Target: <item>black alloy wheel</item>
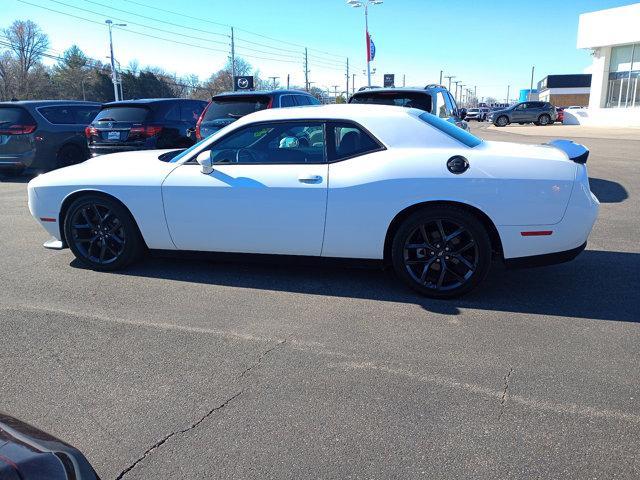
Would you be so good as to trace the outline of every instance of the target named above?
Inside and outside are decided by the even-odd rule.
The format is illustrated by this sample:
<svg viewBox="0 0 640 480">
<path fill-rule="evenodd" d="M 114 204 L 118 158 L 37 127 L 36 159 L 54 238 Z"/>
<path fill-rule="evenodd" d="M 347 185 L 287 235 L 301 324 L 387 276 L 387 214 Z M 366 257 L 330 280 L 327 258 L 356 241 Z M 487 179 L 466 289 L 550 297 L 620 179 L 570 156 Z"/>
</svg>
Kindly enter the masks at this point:
<svg viewBox="0 0 640 480">
<path fill-rule="evenodd" d="M 439 207 L 411 215 L 402 225 L 395 236 L 392 251 L 394 267 L 398 276 L 411 287 L 427 296 L 438 298 L 449 298 L 458 296 L 474 288 L 487 274 L 491 260 L 491 247 L 489 237 L 482 223 L 474 216 L 465 210 L 454 207 Z"/>
<path fill-rule="evenodd" d="M 142 241 L 136 225 L 128 211 L 115 201 L 107 197 L 99 195 L 88 195 L 77 200 L 69 207 L 64 224 L 66 241 L 75 256 L 85 265 L 96 270 L 115 270 L 125 267 L 139 257 L 142 247 Z"/>
<path fill-rule="evenodd" d="M 504 115 L 500 115 L 496 120 L 495 125 L 499 127 L 504 127 L 509 123 L 508 118 L 508 117 Z"/>
<path fill-rule="evenodd" d="M 551 123 L 551 119 L 549 115 L 545 114 L 542 114 L 538 119 L 537 125 L 545 126 Z"/>
</svg>

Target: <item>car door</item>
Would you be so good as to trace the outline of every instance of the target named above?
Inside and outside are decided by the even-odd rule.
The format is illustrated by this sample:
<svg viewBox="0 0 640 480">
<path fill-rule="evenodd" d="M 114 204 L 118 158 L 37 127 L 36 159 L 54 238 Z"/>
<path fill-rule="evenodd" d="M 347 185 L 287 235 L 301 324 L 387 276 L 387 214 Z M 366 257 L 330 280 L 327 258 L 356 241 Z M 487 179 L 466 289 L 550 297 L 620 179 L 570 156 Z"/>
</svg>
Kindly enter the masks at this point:
<svg viewBox="0 0 640 480">
<path fill-rule="evenodd" d="M 168 227 L 177 249 L 207 251 L 319 256 L 322 248 L 327 196 L 328 165 L 326 159 L 325 127 L 323 121 L 307 121 L 263 122 L 240 127 L 207 147 L 213 162 L 213 172 L 205 174 L 193 158 L 174 170 L 163 183 L 162 190 Z"/>
<path fill-rule="evenodd" d="M 527 114 L 528 116 L 528 106 L 527 102 L 516 105 L 514 109 L 511 116 L 511 122 L 523 122 L 528 121 Z"/>
</svg>

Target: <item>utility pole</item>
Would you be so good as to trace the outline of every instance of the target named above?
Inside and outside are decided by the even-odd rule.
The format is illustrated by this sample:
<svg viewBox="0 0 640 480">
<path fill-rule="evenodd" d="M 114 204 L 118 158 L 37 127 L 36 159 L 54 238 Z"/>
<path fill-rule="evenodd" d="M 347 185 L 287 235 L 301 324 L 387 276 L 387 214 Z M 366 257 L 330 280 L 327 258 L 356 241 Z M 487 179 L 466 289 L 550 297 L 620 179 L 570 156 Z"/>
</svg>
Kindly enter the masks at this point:
<svg viewBox="0 0 640 480">
<path fill-rule="evenodd" d="M 290 74 L 287 74 L 287 89 L 291 88 L 290 87 Z"/>
<path fill-rule="evenodd" d="M 454 98 L 456 101 L 457 102 L 458 97 L 457 93 L 458 89 L 458 84 L 463 82 L 459 81 L 453 81 L 453 82 L 455 85 Z"/>
<path fill-rule="evenodd" d="M 116 102 L 120 100 L 117 75 L 115 68 L 115 64 L 113 48 L 112 31 L 112 26 L 118 26 L 123 27 L 128 25 L 126 24 L 113 24 L 112 20 L 109 19 L 104 22 L 107 24 L 109 32 L 110 55 L 111 65 L 111 71 L 112 81 L 114 89 L 114 98 Z"/>
<path fill-rule="evenodd" d="M 276 76 L 267 77 L 273 81 L 273 88 L 275 91 L 276 87 L 276 80 L 280 78 L 281 77 Z"/>
<path fill-rule="evenodd" d="M 528 100 L 530 101 L 531 99 L 533 87 L 533 82 L 534 76 L 535 66 L 532 66 L 531 75 L 530 89 L 529 92 L 527 99 Z"/>
<path fill-rule="evenodd" d="M 509 104 L 509 99 L 510 89 L 510 85 L 508 85 L 507 92 L 506 103 Z"/>
<path fill-rule="evenodd" d="M 349 92 L 349 76 L 350 78 L 349 71 L 349 60 L 347 56 L 346 63 L 346 89 L 345 93 L 348 98 Z"/>
<path fill-rule="evenodd" d="M 236 74 L 235 65 L 235 50 L 234 33 L 234 29 L 235 28 L 231 27 L 231 65 L 232 75 L 233 91 L 236 91 L 236 85 L 235 78 Z"/>
<path fill-rule="evenodd" d="M 452 78 L 456 78 L 456 76 L 452 75 L 449 76 L 445 76 L 443 77 L 448 79 L 448 90 L 450 91 L 451 88 Z"/>
<path fill-rule="evenodd" d="M 309 89 L 309 85 L 308 74 L 309 73 L 308 66 L 308 52 L 306 46 L 305 48 L 304 66 L 305 82 L 305 89 L 308 93 Z"/>
<path fill-rule="evenodd" d="M 443 74 L 443 70 L 440 70 L 440 76 L 439 85 L 442 85 Z"/>
</svg>

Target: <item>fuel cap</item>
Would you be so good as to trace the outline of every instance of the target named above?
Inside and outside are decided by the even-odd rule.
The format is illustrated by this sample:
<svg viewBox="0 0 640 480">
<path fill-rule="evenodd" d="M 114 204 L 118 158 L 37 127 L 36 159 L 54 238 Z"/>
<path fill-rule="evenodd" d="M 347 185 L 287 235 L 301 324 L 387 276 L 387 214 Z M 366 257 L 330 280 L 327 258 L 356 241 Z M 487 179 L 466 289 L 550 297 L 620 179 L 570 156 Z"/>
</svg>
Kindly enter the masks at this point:
<svg viewBox="0 0 640 480">
<path fill-rule="evenodd" d="M 461 156 L 452 156 L 447 162 L 447 168 L 451 173 L 456 174 L 461 174 L 465 172 L 469 167 L 469 163 L 465 157 Z"/>
</svg>

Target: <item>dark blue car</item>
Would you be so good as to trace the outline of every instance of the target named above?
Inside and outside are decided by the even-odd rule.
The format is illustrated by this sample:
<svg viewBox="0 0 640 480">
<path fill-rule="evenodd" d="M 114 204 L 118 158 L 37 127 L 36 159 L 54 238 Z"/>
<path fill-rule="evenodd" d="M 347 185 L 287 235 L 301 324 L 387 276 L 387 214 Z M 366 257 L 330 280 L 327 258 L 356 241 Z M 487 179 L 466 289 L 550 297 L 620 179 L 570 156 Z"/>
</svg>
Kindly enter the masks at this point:
<svg viewBox="0 0 640 480">
<path fill-rule="evenodd" d="M 126 151 L 158 149 L 187 148 L 195 142 L 189 133 L 194 127 L 207 102 L 199 100 L 181 99 L 142 99 L 105 103 L 91 124 L 85 130 L 89 150 L 92 156 Z"/>
<path fill-rule="evenodd" d="M 0 102 L 0 170 L 15 173 L 23 172 L 30 173 L 44 172 L 84 161 L 89 155 L 84 134 L 85 127 L 92 121 L 100 107 L 99 103 L 79 101 L 43 100 L 39 101 L 22 101 Z"/>
</svg>

